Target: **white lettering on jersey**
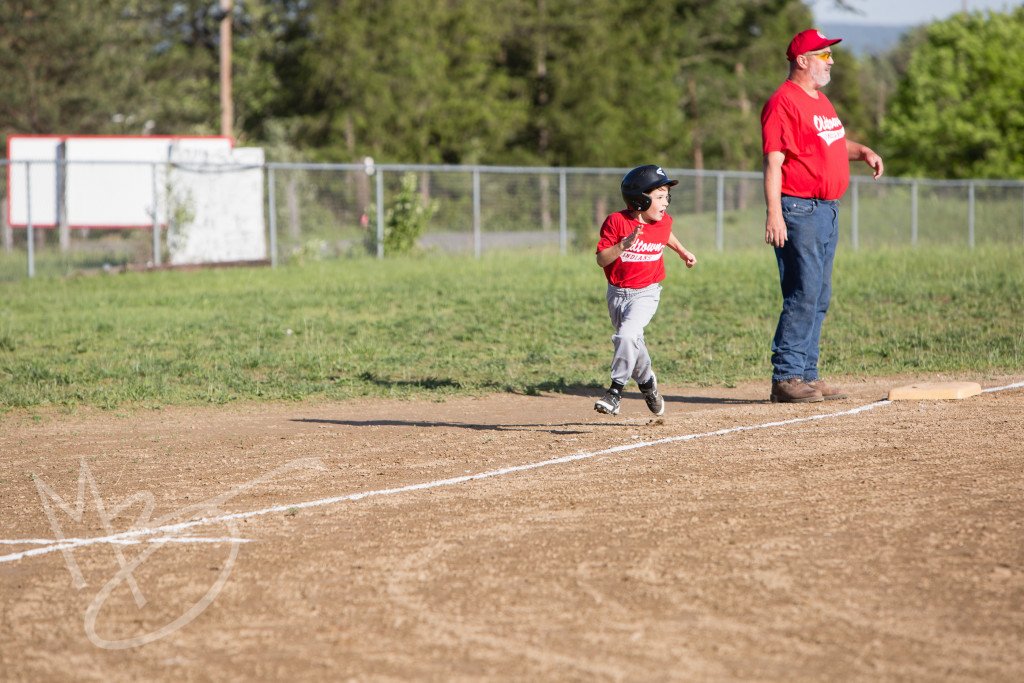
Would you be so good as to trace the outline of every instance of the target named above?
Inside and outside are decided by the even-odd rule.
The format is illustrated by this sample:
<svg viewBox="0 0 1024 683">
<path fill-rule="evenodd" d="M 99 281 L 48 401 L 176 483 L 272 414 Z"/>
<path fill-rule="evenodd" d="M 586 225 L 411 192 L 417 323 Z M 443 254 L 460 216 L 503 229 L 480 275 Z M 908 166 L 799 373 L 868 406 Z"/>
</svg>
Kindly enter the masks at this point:
<svg viewBox="0 0 1024 683">
<path fill-rule="evenodd" d="M 660 252 L 655 254 L 628 252 L 624 252 L 620 257 L 621 261 L 626 262 L 641 262 L 656 261 L 662 258 L 662 254 Z"/>
<path fill-rule="evenodd" d="M 845 131 L 843 127 L 837 130 L 818 132 L 818 136 L 824 140 L 827 145 L 831 146 L 831 144 L 845 137 Z"/>
<path fill-rule="evenodd" d="M 662 256 L 664 245 L 659 243 L 649 243 L 641 240 L 637 240 L 628 251 L 621 254 L 620 259 L 625 262 L 642 262 L 655 261 L 659 260 Z"/>
<path fill-rule="evenodd" d="M 815 114 L 813 121 L 819 137 L 823 139 L 829 147 L 835 142 L 845 137 L 845 130 L 840 120 L 835 117 L 826 117 Z"/>
<path fill-rule="evenodd" d="M 664 250 L 664 245 L 659 243 L 648 243 L 641 240 L 637 240 L 628 251 L 633 252 L 646 252 L 651 253 L 655 252 L 660 253 Z"/>
<path fill-rule="evenodd" d="M 841 129 L 843 126 L 840 120 L 835 117 L 824 117 L 816 114 L 813 118 L 815 127 L 819 132 L 828 130 Z"/>
</svg>

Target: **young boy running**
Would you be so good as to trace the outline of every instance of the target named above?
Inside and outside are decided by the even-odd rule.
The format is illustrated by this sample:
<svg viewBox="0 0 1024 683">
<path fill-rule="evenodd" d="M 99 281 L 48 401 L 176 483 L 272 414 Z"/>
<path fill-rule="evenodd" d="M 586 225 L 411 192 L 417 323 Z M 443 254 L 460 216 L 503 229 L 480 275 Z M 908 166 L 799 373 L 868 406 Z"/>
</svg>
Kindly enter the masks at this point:
<svg viewBox="0 0 1024 683">
<path fill-rule="evenodd" d="M 681 244 L 672 232 L 672 217 L 665 212 L 671 200 L 669 188 L 679 183 L 670 179 L 658 165 L 644 165 L 629 171 L 621 180 L 621 194 L 628 208 L 609 215 L 602 225 L 596 255 L 597 264 L 603 268 L 608 282 L 606 298 L 611 321 L 616 331 L 612 338 L 614 351 L 611 367 L 611 385 L 603 397 L 595 402 L 595 411 L 616 416 L 620 411 L 621 392 L 631 378 L 636 380 L 651 412 L 660 416 L 665 411 L 664 400 L 658 393 L 656 379 L 644 340 L 644 329 L 656 313 L 662 288 L 658 283 L 666 277 L 662 251 L 666 246 L 676 252 L 690 269 L 696 264 L 697 258 Z"/>
</svg>

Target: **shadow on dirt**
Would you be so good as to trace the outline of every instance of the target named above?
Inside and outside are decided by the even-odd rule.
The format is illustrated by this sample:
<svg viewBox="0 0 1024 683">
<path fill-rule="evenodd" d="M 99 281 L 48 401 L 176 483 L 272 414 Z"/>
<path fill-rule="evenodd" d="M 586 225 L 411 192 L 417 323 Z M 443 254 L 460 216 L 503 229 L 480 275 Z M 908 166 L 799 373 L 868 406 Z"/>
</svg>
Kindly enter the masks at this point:
<svg viewBox="0 0 1024 683">
<path fill-rule="evenodd" d="M 708 405 L 751 405 L 765 403 L 769 402 L 767 398 L 761 399 L 740 399 L 716 397 L 690 396 L 673 396 L 669 394 L 662 394 L 665 401 L 669 403 L 699 404 Z M 638 393 L 635 395 L 639 398 L 642 396 Z"/>
<path fill-rule="evenodd" d="M 593 427 L 623 427 L 631 425 L 617 424 L 583 423 L 543 424 L 481 424 L 444 421 L 410 420 L 392 420 L 388 419 L 374 420 L 344 420 L 305 418 L 295 418 L 291 422 L 324 424 L 351 427 L 375 427 L 384 426 L 407 427 L 447 427 L 480 431 L 516 431 L 547 432 L 560 435 L 587 434 Z M 585 429 L 572 430 L 571 427 L 580 427 Z"/>
<path fill-rule="evenodd" d="M 662 392 L 662 396 L 667 403 L 675 403 L 709 405 L 752 405 L 768 402 L 767 396 L 763 399 L 752 399 L 706 396 L 682 396 L 674 395 L 670 392 Z M 568 387 L 562 386 L 544 386 L 535 388 L 531 388 L 520 395 L 539 396 L 544 392 L 595 399 L 604 394 L 605 386 L 600 388 L 579 386 Z M 642 394 L 638 391 L 627 391 L 623 392 L 623 399 L 643 399 Z"/>
<path fill-rule="evenodd" d="M 508 387 L 490 386 L 481 388 L 518 395 L 542 398 L 544 394 L 555 394 L 593 399 L 602 395 L 605 389 L 603 385 L 588 385 L 570 384 L 560 379 L 526 386 L 521 389 Z M 365 373 L 359 378 L 381 387 L 413 387 L 431 390 L 448 389 L 466 389 L 458 379 L 431 377 L 409 380 L 396 380 L 383 378 L 370 373 Z M 670 393 L 662 393 L 666 402 L 673 403 L 712 405 L 747 405 L 763 403 L 768 399 L 745 399 L 707 396 L 677 396 Z M 622 397 L 629 399 L 643 397 L 638 391 L 626 391 Z"/>
</svg>

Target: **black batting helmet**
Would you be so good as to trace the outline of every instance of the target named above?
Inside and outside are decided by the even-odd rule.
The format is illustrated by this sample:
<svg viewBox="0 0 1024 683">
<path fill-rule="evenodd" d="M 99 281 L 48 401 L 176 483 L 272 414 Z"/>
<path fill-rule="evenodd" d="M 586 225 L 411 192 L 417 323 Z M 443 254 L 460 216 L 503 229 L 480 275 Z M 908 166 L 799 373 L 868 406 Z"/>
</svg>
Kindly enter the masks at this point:
<svg viewBox="0 0 1024 683">
<path fill-rule="evenodd" d="M 623 200 L 630 209 L 637 211 L 645 211 L 651 206 L 651 198 L 648 193 L 660 187 L 677 185 L 679 181 L 669 179 L 661 167 L 654 165 L 645 165 L 633 169 L 624 176 L 621 182 L 621 192 Z"/>
</svg>

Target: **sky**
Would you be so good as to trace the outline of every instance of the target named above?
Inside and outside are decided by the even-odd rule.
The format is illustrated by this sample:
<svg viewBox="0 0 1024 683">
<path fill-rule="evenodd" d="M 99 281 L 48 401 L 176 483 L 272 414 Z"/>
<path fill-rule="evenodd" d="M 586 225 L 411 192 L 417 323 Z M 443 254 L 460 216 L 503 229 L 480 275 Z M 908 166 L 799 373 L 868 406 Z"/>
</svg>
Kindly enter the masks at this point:
<svg viewBox="0 0 1024 683">
<path fill-rule="evenodd" d="M 836 9 L 833 0 L 805 0 L 806 4 L 812 8 L 816 23 L 844 23 L 894 25 L 917 25 L 945 19 L 951 15 L 963 11 L 965 4 L 969 12 L 984 10 L 1006 11 L 1024 5 L 1024 0 L 848 0 L 848 4 L 862 10 L 864 14 L 856 14 Z"/>
</svg>

